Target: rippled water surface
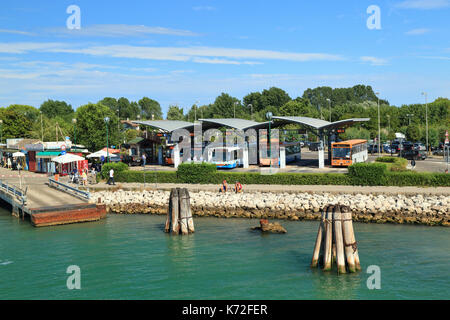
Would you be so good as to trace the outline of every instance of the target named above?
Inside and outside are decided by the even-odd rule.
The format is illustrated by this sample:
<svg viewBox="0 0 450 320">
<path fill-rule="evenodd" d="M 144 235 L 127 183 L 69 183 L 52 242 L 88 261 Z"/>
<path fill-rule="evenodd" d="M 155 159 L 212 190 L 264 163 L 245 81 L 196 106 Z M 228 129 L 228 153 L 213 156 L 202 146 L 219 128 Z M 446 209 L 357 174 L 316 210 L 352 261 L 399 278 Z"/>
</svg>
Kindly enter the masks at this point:
<svg viewBox="0 0 450 320">
<path fill-rule="evenodd" d="M 308 268 L 319 223 L 280 221 L 289 233 L 282 235 L 275 234 L 265 235 L 248 230 L 258 224 L 258 220 L 201 218 L 195 220 L 196 234 L 188 236 L 170 236 L 163 232 L 164 217 L 145 215 L 111 215 L 99 222 L 42 228 L 33 228 L 28 221 L 21 222 L 2 209 L 0 213 L 0 299 L 450 299 L 450 228 L 398 225 L 354 224 L 363 272 L 337 276 L 335 272 L 326 273 Z M 68 290 L 66 268 L 71 265 L 78 265 L 81 269 L 81 290 Z M 370 275 L 365 272 L 369 265 L 378 265 L 381 269 L 381 290 L 369 290 L 365 284 Z"/>
</svg>

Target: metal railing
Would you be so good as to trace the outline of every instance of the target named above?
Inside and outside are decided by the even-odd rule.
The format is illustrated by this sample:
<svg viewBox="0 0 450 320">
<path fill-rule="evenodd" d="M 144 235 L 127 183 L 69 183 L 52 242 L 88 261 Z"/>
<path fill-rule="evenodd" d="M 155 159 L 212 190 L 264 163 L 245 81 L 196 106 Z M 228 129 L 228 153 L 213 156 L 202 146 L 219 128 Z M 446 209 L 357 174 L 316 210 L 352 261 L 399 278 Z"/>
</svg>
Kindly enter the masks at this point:
<svg viewBox="0 0 450 320">
<path fill-rule="evenodd" d="M 24 190 L 16 186 L 0 180 L 0 190 L 13 197 L 17 198 L 18 201 L 24 206 L 26 203 L 26 198 L 27 188 Z"/>
<path fill-rule="evenodd" d="M 49 185 L 50 187 L 54 187 L 60 190 L 70 194 L 77 197 L 88 200 L 90 199 L 90 193 L 87 191 L 80 190 L 77 188 L 63 183 L 55 180 L 51 178 L 49 178 Z"/>
</svg>

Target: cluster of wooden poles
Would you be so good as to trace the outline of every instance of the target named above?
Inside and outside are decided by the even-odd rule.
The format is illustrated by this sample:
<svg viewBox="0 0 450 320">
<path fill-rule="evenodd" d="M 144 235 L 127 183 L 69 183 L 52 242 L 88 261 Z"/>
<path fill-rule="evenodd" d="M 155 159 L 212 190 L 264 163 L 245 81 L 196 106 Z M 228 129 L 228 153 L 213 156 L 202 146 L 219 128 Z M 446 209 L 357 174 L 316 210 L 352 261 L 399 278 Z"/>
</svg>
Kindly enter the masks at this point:
<svg viewBox="0 0 450 320">
<path fill-rule="evenodd" d="M 191 209 L 189 191 L 185 188 L 173 188 L 170 193 L 168 210 L 167 217 L 165 225 L 165 233 L 180 234 L 186 235 L 195 232 Z"/>
<path fill-rule="evenodd" d="M 322 212 L 322 217 L 317 235 L 311 265 L 312 268 L 317 268 L 319 264 L 325 272 L 332 269 L 332 265 L 336 262 L 338 274 L 349 272 L 352 273 L 361 270 L 357 246 L 354 233 L 352 221 L 352 214 L 349 206 L 335 205 L 329 205 L 324 208 Z"/>
</svg>

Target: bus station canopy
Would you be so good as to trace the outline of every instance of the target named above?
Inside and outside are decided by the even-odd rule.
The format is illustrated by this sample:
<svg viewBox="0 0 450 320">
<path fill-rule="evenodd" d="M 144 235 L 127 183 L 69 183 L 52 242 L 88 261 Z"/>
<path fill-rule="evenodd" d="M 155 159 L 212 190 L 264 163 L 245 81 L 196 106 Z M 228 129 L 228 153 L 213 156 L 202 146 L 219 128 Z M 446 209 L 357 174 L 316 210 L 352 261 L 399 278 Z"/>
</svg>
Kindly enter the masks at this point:
<svg viewBox="0 0 450 320">
<path fill-rule="evenodd" d="M 215 128 L 226 127 L 239 130 L 256 129 L 268 128 L 269 122 L 256 122 L 251 120 L 235 118 L 227 118 L 217 119 L 213 118 L 211 119 L 199 119 L 202 123 L 202 130 L 206 130 L 211 128 Z"/>
<path fill-rule="evenodd" d="M 276 120 L 274 124 L 276 126 L 285 125 L 283 124 L 293 123 L 303 125 L 314 129 L 321 130 L 329 130 L 347 126 L 351 125 L 358 122 L 365 122 L 370 120 L 370 118 L 354 118 L 336 121 L 334 122 L 330 122 L 320 119 L 305 117 L 297 117 L 291 116 L 289 117 L 273 116 L 273 119 Z"/>
<path fill-rule="evenodd" d="M 133 123 L 137 124 L 151 127 L 159 130 L 162 132 L 168 133 L 181 129 L 186 129 L 190 131 L 193 131 L 194 125 L 194 123 L 185 121 L 175 120 L 153 120 L 149 121 L 130 121 Z"/>
</svg>

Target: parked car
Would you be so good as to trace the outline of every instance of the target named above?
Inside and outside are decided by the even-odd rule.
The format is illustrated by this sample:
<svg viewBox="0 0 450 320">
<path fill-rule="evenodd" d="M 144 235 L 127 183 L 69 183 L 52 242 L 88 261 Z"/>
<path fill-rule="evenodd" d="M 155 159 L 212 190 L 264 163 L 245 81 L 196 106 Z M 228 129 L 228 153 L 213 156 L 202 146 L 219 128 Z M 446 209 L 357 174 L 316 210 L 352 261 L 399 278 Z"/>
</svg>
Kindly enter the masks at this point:
<svg viewBox="0 0 450 320">
<path fill-rule="evenodd" d="M 122 157 L 121 161 L 129 166 L 140 166 L 141 164 L 141 158 L 138 156 L 122 155 Z"/>
<path fill-rule="evenodd" d="M 399 156 L 409 160 L 424 160 L 427 158 L 426 151 L 419 150 L 415 150 L 413 147 L 412 149 L 404 150 L 402 150 L 399 155 Z"/>
<path fill-rule="evenodd" d="M 385 153 L 391 153 L 391 146 L 388 144 L 383 144 L 382 149 L 384 150 L 381 150 Z"/>
<path fill-rule="evenodd" d="M 417 150 L 426 151 L 426 149 L 425 145 L 419 142 L 415 142 L 417 143 L 414 143 L 414 149 Z"/>
<path fill-rule="evenodd" d="M 319 150 L 320 142 L 313 142 L 309 144 L 309 150 L 312 151 L 317 151 Z"/>
</svg>

